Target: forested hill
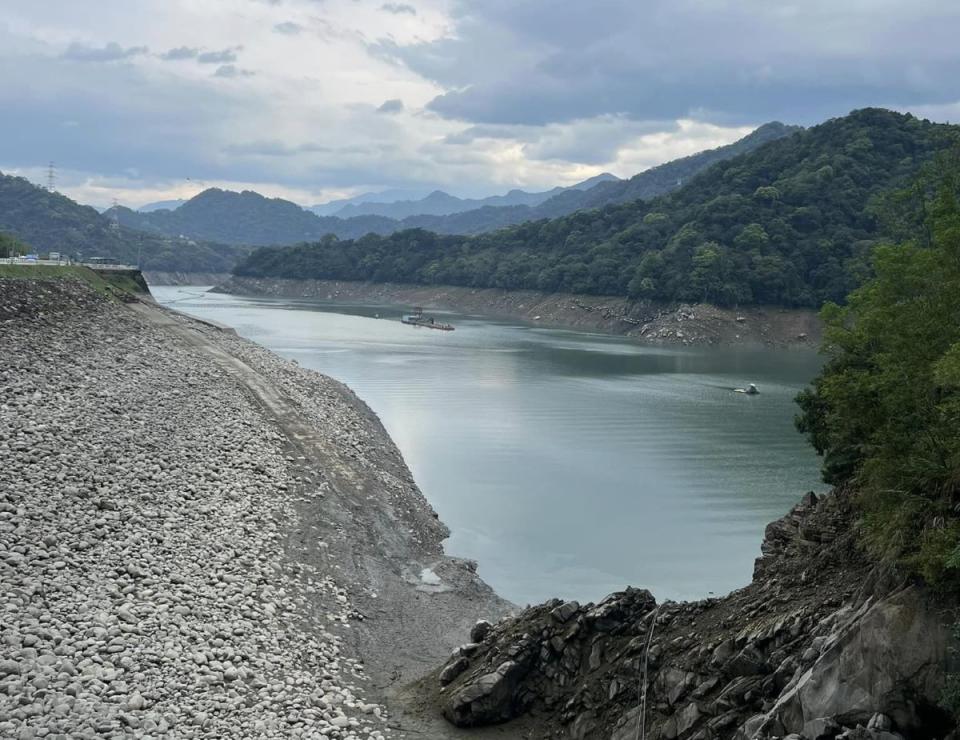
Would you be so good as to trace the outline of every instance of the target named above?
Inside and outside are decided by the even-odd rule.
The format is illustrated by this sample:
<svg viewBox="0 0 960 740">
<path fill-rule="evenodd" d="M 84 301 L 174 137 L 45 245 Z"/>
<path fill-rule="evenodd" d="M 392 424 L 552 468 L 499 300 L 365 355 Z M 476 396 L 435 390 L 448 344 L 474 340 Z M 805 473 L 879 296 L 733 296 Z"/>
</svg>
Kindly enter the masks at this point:
<svg viewBox="0 0 960 740">
<path fill-rule="evenodd" d="M 534 218 L 553 218 L 569 214 L 575 211 L 643 199 L 650 199 L 676 190 L 691 178 L 716 163 L 753 150 L 771 141 L 802 131 L 800 126 L 790 126 L 775 121 L 763 125 L 741 139 L 731 144 L 704 151 L 663 164 L 640 173 L 626 180 L 604 182 L 586 190 L 566 191 L 551 198 L 536 208 Z"/>
<path fill-rule="evenodd" d="M 610 180 L 611 176 L 595 178 L 567 189 L 557 188 L 553 198 L 547 193 L 522 193 L 511 200 L 510 195 L 484 199 L 488 203 L 507 203 L 525 196 L 528 200 L 540 197 L 539 205 L 490 205 L 462 211 L 463 200 L 452 198 L 459 204 L 446 214 L 430 213 L 406 216 L 400 220 L 383 215 L 369 214 L 349 217 L 319 216 L 287 200 L 267 197 L 251 191 L 233 192 L 212 188 L 204 191 L 175 209 L 140 212 L 121 207 L 115 210 L 121 224 L 132 229 L 175 237 L 181 236 L 231 244 L 260 245 L 278 245 L 317 240 L 330 233 L 342 239 L 353 239 L 371 233 L 384 235 L 411 228 L 423 228 L 440 233 L 475 234 L 534 220 L 568 214 L 583 208 L 594 208 L 613 203 L 666 193 L 715 162 L 755 148 L 770 140 L 789 135 L 799 128 L 770 122 L 733 144 L 689 156 L 651 169 L 626 180 Z M 432 208 L 428 198 L 415 202 L 410 201 L 384 206 L 384 212 L 398 214 L 417 207 Z M 434 194 L 444 199 L 452 199 L 447 194 Z"/>
<path fill-rule="evenodd" d="M 0 173 L 0 231 L 14 235 L 40 252 L 57 251 L 72 256 L 92 257 L 97 256 L 107 257 L 134 265 L 139 258 L 143 269 L 177 272 L 226 272 L 248 251 L 217 244 L 203 243 L 139 233 L 125 228 L 114 229 L 110 221 L 91 207 L 78 204 L 66 196 L 36 186 L 25 179 Z"/>
<path fill-rule="evenodd" d="M 346 219 L 318 216 L 289 201 L 278 198 L 269 198 L 252 191 L 234 192 L 210 188 L 192 198 L 175 210 L 158 210 L 142 214 L 122 207 L 116 210 L 121 223 L 137 230 L 173 236 L 183 235 L 196 239 L 204 239 L 231 244 L 257 244 L 262 245 L 285 244 L 319 239 L 330 232 L 342 238 L 355 238 L 371 232 L 385 234 L 397 230 L 397 222 L 386 217 L 370 215 Z"/>
<path fill-rule="evenodd" d="M 241 276 L 389 281 L 621 295 L 666 300 L 704 300 L 724 305 L 748 302 L 813 307 L 827 300 L 839 301 L 867 275 L 869 251 L 885 231 L 880 216 L 881 195 L 912 180 L 925 160 L 956 143 L 959 129 L 880 109 L 864 109 L 764 145 L 758 149 L 716 164 L 670 195 L 579 212 L 558 219 L 533 222 L 470 238 L 440 235 L 413 229 L 386 237 L 370 235 L 347 243 L 329 237 L 313 245 L 257 250 L 234 271 Z"/>
</svg>

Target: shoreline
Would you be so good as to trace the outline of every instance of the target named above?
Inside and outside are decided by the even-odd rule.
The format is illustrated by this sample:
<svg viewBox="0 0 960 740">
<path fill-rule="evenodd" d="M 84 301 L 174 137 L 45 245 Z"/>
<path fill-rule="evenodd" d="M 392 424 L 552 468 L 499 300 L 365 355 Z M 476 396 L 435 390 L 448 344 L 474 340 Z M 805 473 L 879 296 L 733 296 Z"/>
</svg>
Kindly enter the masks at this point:
<svg viewBox="0 0 960 740">
<path fill-rule="evenodd" d="M 415 484 L 399 452 L 372 411 L 344 385 L 281 358 L 252 342 L 146 300 L 122 305 L 97 295 L 80 281 L 1 281 L 0 336 L 11 351 L 0 366 L 4 407 L 18 409 L 0 428 L 0 451 L 12 453 L 0 477 L 8 488 L 0 524 L 5 534 L 0 563 L 6 613 L 15 615 L 3 636 L 33 634 L 31 608 L 68 639 L 39 636 L 2 655 L 6 678 L 47 681 L 44 695 L 77 707 L 64 718 L 48 709 L 11 720 L 2 698 L 21 694 L 19 687 L 0 695 L 0 734 L 15 736 L 21 727 L 109 734 L 127 727 L 167 728 L 179 737 L 250 735 L 285 736 L 298 727 L 304 737 L 388 737 L 409 730 L 429 739 L 457 736 L 438 718 L 407 718 L 397 691 L 444 660 L 479 617 L 496 620 L 514 609 L 476 576 L 474 564 L 444 555 L 442 542 L 449 534 Z M 45 429 L 43 447 L 62 460 L 110 460 L 91 468 L 90 478 L 75 481 L 76 464 L 45 464 L 18 441 L 33 429 Z M 56 531 L 39 543 L 24 525 L 38 516 Z M 72 671 L 98 682 L 66 699 Z M 144 665 L 142 656 L 159 650 L 162 659 Z M 104 632 L 82 638 L 92 624 L 104 624 Z M 52 474 L 41 495 L 32 487 Z M 190 520 L 173 531 L 161 525 Z"/>
<path fill-rule="evenodd" d="M 293 298 L 309 298 L 335 302 L 373 302 L 424 306 L 428 308 L 480 314 L 500 319 L 517 320 L 548 327 L 591 331 L 627 337 L 638 341 L 661 344 L 698 345 L 759 344 L 788 347 L 817 347 L 822 336 L 822 326 L 815 310 L 756 306 L 726 309 L 707 304 L 662 305 L 616 297 L 448 286 L 432 286 L 334 281 L 241 278 L 232 275 L 226 282 L 214 286 L 213 292 Z"/>
<path fill-rule="evenodd" d="M 955 608 L 885 564 L 870 561 L 858 544 L 853 490 L 807 496 L 783 518 L 768 525 L 750 585 L 719 598 L 658 604 L 649 591 L 629 588 L 592 605 L 550 600 L 517 613 L 475 574 L 475 564 L 444 555 L 445 528 L 427 502 L 376 415 L 346 386 L 220 328 L 143 299 L 115 301 L 74 280 L 0 280 L 0 340 L 13 350 L 0 359 L 0 520 L 0 591 L 5 618 L 0 651 L 0 735 L 31 736 L 300 737 L 333 740 L 384 740 L 395 737 L 633 739 L 645 717 L 653 736 L 669 740 L 844 737 L 877 740 L 944 736 L 952 724 L 937 708 Z M 652 700 L 649 714 L 638 705 L 639 684 Z"/>
</svg>

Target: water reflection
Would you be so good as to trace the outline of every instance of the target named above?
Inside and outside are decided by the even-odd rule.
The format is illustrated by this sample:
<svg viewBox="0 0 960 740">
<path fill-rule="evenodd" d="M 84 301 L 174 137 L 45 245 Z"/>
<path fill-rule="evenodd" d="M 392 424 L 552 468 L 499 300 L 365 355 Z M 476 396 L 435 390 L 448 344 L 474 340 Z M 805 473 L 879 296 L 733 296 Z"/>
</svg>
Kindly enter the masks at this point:
<svg viewBox="0 0 960 740">
<path fill-rule="evenodd" d="M 727 591 L 748 582 L 765 523 L 785 512 L 807 489 L 818 488 L 816 458 L 793 428 L 793 396 L 816 372 L 820 359 L 811 351 L 651 348 L 617 338 L 443 314 L 458 331 L 438 332 L 401 325 L 397 319 L 405 307 L 323 305 L 302 301 L 242 298 L 204 293 L 194 288 L 155 288 L 157 298 L 181 310 L 233 326 L 242 335 L 347 383 L 377 412 L 404 455 L 419 485 L 452 531 L 447 551 L 479 561 L 481 574 L 506 597 L 522 603 L 556 596 L 595 599 L 628 584 L 649 587 L 660 598 L 689 598 Z M 729 389 L 756 381 L 762 395 L 750 398 Z"/>
</svg>

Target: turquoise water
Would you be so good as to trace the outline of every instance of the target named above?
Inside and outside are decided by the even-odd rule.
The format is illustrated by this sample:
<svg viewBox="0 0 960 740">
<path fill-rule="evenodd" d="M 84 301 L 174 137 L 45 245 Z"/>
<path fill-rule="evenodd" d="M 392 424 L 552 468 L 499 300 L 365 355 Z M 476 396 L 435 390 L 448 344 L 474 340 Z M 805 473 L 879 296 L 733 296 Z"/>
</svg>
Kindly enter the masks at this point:
<svg viewBox="0 0 960 740">
<path fill-rule="evenodd" d="M 821 360 L 813 350 L 649 347 L 620 338 L 495 321 L 481 317 L 437 313 L 458 328 L 450 333 L 401 325 L 399 315 L 410 307 L 350 306 L 214 294 L 195 287 L 151 287 L 157 300 L 187 313 L 233 326 L 241 335 L 348 384 L 377 413 L 402 452 L 421 489 L 453 533 L 445 545 L 449 553 L 478 560 L 480 574 L 502 595 L 521 604 L 557 596 L 591 601 L 629 585 L 650 588 L 659 599 L 718 595 L 748 583 L 766 523 L 784 514 L 808 489 L 820 490 L 817 458 L 793 427 L 794 395 L 816 374 Z M 756 381 L 762 394 L 751 398 L 730 389 Z"/>
</svg>

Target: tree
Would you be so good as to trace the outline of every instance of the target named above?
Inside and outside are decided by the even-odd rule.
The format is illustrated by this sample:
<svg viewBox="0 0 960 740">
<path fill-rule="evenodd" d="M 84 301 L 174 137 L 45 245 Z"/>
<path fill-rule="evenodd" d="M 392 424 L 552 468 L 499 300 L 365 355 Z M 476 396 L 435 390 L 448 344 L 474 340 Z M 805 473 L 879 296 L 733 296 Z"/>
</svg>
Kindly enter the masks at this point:
<svg viewBox="0 0 960 740">
<path fill-rule="evenodd" d="M 940 161 L 928 178 L 936 178 L 936 192 L 924 205 L 924 228 L 902 244 L 877 247 L 873 263 L 875 277 L 851 294 L 845 307 L 829 304 L 821 313 L 827 326 L 825 346 L 830 359 L 812 387 L 797 397 L 802 411 L 796 423 L 824 458 L 824 479 L 831 483 L 858 487 L 866 516 L 868 545 L 879 555 L 899 558 L 931 582 L 960 586 L 960 367 L 960 169 L 958 156 Z"/>
<path fill-rule="evenodd" d="M 9 258 L 21 255 L 26 254 L 30 251 L 29 245 L 12 235 L 4 232 L 0 232 L 0 257 L 5 258 Z"/>
</svg>

